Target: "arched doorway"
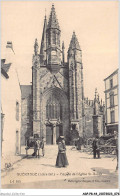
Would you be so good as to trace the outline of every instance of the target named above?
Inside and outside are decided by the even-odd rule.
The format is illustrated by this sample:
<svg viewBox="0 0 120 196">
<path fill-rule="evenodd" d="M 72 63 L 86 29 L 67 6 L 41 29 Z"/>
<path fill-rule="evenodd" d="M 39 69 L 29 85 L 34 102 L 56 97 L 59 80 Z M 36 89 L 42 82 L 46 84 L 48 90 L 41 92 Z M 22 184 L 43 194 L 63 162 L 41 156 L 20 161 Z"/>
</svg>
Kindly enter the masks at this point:
<svg viewBox="0 0 120 196">
<path fill-rule="evenodd" d="M 62 124 L 62 105 L 60 101 L 60 98 L 59 100 L 53 92 L 49 97 L 46 103 L 46 122 L 47 120 L 46 127 L 46 144 L 56 144 L 56 142 L 61 134 L 62 135 L 63 135 Z"/>
<path fill-rule="evenodd" d="M 54 121 L 53 123 L 52 119 L 49 123 L 47 121 L 46 128 L 46 144 L 56 144 L 57 141 L 60 135 L 63 135 L 63 128 L 61 124 L 56 124 L 58 123 Z"/>
<path fill-rule="evenodd" d="M 53 87 L 48 89 L 43 93 L 41 105 L 41 121 L 40 125 L 41 129 L 41 137 L 43 134 L 44 138 L 45 136 L 46 144 L 56 144 L 56 142 L 58 138 L 60 135 L 64 135 L 65 136 L 67 131 L 69 131 L 69 119 L 68 104 L 68 100 L 66 95 L 64 91 L 56 87 Z"/>
</svg>

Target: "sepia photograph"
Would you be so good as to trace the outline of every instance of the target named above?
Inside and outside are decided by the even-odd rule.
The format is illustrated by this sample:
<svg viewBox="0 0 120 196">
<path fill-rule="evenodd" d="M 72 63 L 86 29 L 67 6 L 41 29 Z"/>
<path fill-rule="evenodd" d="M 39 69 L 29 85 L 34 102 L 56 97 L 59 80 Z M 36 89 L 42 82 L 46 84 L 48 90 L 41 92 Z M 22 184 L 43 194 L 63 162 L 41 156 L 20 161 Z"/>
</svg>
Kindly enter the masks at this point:
<svg viewBox="0 0 120 196">
<path fill-rule="evenodd" d="M 119 153 L 118 136 L 118 102 L 119 73 L 118 66 L 118 1 L 94 1 L 1 1 L 1 188 L 4 189 L 104 189 L 118 189 L 119 185 L 119 168 L 118 157 Z"/>
</svg>

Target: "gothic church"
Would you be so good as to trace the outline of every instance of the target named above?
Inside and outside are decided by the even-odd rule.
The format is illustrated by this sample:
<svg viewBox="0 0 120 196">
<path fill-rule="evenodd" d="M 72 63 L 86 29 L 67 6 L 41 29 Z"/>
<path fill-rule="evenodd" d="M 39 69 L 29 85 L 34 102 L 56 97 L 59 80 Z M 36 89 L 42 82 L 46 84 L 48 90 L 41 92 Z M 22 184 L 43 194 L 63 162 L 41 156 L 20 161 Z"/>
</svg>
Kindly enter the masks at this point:
<svg viewBox="0 0 120 196">
<path fill-rule="evenodd" d="M 44 136 L 47 144 L 56 144 L 56 141 L 60 135 L 64 135 L 66 140 L 69 140 L 70 138 L 71 131 L 78 133 L 78 136 L 84 137 L 85 131 L 84 97 L 83 78 L 82 51 L 74 31 L 71 39 L 68 51 L 67 62 L 65 62 L 64 53 L 64 41 L 62 44 L 62 48 L 60 40 L 61 32 L 59 24 L 57 19 L 55 9 L 53 4 L 51 10 L 48 22 L 45 15 L 42 37 L 40 51 L 39 50 L 37 39 L 35 41 L 34 48 L 34 52 L 32 64 L 32 86 L 21 86 L 22 92 L 22 105 L 30 104 L 28 108 L 29 111 L 25 114 L 24 107 L 22 113 L 22 137 L 27 137 L 31 135 L 37 134 L 41 137 Z M 25 126 L 26 116 L 28 121 Z M 27 96 L 30 99 L 25 102 Z"/>
</svg>

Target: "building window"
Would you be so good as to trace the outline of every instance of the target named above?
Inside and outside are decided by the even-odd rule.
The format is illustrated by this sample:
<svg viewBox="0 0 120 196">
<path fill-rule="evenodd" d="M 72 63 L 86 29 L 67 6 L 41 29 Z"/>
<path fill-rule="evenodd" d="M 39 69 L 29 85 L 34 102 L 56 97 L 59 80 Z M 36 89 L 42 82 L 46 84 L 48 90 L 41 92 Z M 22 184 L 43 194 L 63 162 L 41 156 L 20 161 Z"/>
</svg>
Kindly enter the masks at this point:
<svg viewBox="0 0 120 196">
<path fill-rule="evenodd" d="M 19 154 L 19 131 L 17 129 L 16 134 L 16 154 Z"/>
<path fill-rule="evenodd" d="M 19 121 L 19 102 L 16 102 L 16 121 Z"/>
<path fill-rule="evenodd" d="M 114 123 L 115 121 L 115 116 L 114 111 L 111 111 L 111 123 Z"/>
<path fill-rule="evenodd" d="M 113 107 L 114 105 L 114 94 L 110 94 L 110 107 Z"/>
<path fill-rule="evenodd" d="M 61 114 L 62 116 L 61 112 L 61 108 L 60 104 L 54 103 L 56 104 L 50 104 L 46 105 L 46 118 L 49 119 L 56 119 L 61 118 Z"/>
<path fill-rule="evenodd" d="M 110 88 L 113 88 L 113 79 L 111 79 L 110 82 Z"/>
<path fill-rule="evenodd" d="M 46 119 L 61 119 L 62 117 L 62 107 L 57 98 L 53 95 L 51 95 L 47 101 L 46 106 Z"/>
<path fill-rule="evenodd" d="M 57 33 L 53 32 L 53 44 L 56 44 L 56 34 Z"/>
</svg>

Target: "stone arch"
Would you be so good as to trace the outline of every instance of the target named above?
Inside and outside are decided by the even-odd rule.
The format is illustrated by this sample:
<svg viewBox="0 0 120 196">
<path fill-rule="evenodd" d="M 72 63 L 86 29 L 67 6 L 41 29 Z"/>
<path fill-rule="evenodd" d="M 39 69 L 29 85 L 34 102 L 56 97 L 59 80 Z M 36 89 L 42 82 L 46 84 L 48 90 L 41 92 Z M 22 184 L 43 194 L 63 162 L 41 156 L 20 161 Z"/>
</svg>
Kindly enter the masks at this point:
<svg viewBox="0 0 120 196">
<path fill-rule="evenodd" d="M 57 87 L 51 87 L 47 89 L 43 92 L 42 99 L 43 102 L 43 99 L 46 100 L 48 95 L 52 94 L 50 93 L 54 93 L 57 95 L 55 96 L 59 98 L 60 95 L 63 99 L 64 97 L 63 103 L 65 99 L 66 100 L 68 101 L 68 99 L 66 93 L 64 91 Z"/>
<path fill-rule="evenodd" d="M 63 133 L 64 137 L 66 134 L 66 133 L 69 129 L 69 104 L 67 96 L 65 92 L 59 88 L 57 87 L 52 87 L 44 91 L 43 95 L 42 93 L 41 108 L 41 134 L 45 136 L 43 137 L 46 137 L 46 125 L 47 121 L 51 120 L 52 119 L 47 119 L 46 116 L 46 106 L 47 102 L 50 98 L 51 97 L 52 97 L 54 101 L 56 99 L 60 105 L 61 109 L 62 108 L 61 112 L 62 111 L 60 119 L 55 119 L 53 120 L 52 118 L 53 125 L 55 122 L 55 124 L 57 123 L 62 125 Z"/>
</svg>

